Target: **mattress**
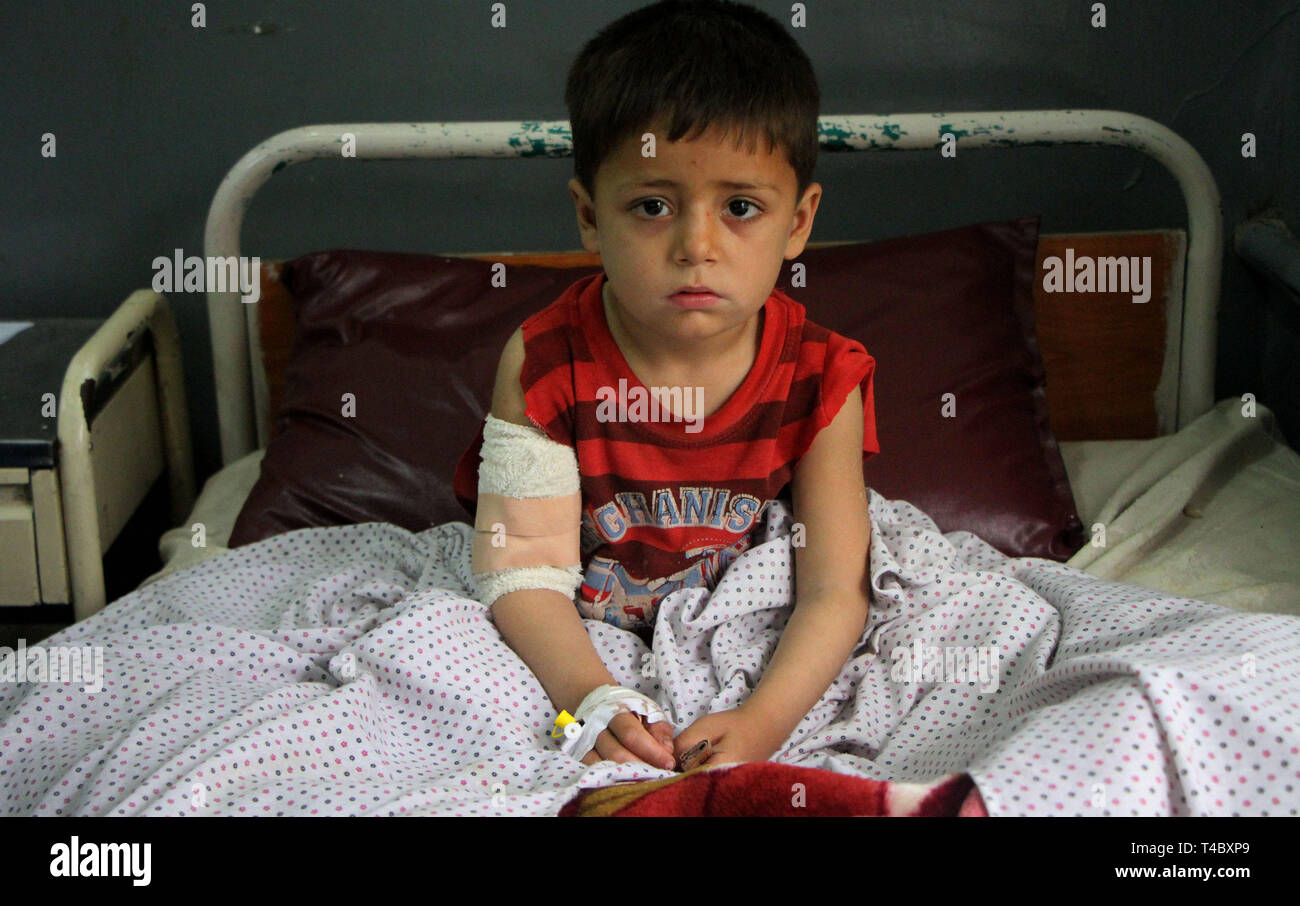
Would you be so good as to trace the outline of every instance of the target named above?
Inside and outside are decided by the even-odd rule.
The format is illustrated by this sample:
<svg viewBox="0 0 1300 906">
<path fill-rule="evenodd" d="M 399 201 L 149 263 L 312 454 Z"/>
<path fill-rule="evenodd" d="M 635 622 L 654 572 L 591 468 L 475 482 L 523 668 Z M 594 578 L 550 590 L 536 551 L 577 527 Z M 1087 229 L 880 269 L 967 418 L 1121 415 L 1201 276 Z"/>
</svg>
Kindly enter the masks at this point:
<svg viewBox="0 0 1300 906">
<path fill-rule="evenodd" d="M 1300 456 L 1286 444 L 1271 410 L 1255 402 L 1253 411 L 1229 397 L 1176 434 L 1150 440 L 1061 442 L 1062 455 L 1088 542 L 1067 564 L 1097 577 L 1138 585 L 1247 612 L 1300 614 Z M 223 468 L 208 479 L 186 523 L 165 533 L 159 541 L 164 567 L 141 585 L 225 552 L 233 525 L 259 474 L 263 450 L 255 451 Z M 204 545 L 196 545 L 195 523 L 204 525 Z"/>
</svg>

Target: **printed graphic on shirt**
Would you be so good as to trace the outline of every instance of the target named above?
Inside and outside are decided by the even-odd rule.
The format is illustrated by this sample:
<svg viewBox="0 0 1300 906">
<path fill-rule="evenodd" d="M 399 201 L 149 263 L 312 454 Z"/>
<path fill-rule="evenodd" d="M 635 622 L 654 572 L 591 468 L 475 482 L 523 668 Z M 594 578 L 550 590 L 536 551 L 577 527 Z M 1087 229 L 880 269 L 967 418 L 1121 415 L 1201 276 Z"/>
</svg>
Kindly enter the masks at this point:
<svg viewBox="0 0 1300 906">
<path fill-rule="evenodd" d="M 606 557 L 592 556 L 574 603 L 583 617 L 602 621 L 617 627 L 630 630 L 647 629 L 653 625 L 659 602 L 667 595 L 681 588 L 705 587 L 712 590 L 728 565 L 748 549 L 751 543 L 750 535 L 745 535 L 730 546 L 709 551 L 685 569 L 671 576 L 652 580 L 630 575 L 622 563 Z"/>
<path fill-rule="evenodd" d="M 631 527 L 649 526 L 664 529 L 692 527 L 713 528 L 731 535 L 749 532 L 768 503 L 752 495 L 725 488 L 682 485 L 675 488 L 657 489 L 653 495 L 653 512 L 643 494 L 636 492 L 621 492 L 614 495 L 614 500 L 592 508 L 591 513 L 595 526 L 604 540 L 612 543 L 622 541 Z"/>
</svg>

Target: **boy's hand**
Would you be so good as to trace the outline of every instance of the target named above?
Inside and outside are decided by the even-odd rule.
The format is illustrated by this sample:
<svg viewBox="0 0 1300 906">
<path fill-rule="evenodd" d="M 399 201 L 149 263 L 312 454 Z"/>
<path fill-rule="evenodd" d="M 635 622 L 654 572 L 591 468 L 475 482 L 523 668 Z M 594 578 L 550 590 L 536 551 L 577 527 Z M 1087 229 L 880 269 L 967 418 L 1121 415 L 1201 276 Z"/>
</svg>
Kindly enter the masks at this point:
<svg viewBox="0 0 1300 906">
<path fill-rule="evenodd" d="M 694 766 L 767 761 L 776 753 L 782 740 L 772 742 L 770 733 L 758 720 L 738 708 L 702 716 L 675 738 L 675 751 L 680 757 L 705 738 L 712 742 L 707 758 L 695 762 Z"/>
<path fill-rule="evenodd" d="M 677 764 L 673 746 L 673 726 L 665 721 L 646 725 L 640 715 L 625 711 L 614 716 L 606 728 L 597 736 L 595 748 L 581 759 L 584 764 L 593 765 L 603 760 L 611 760 L 620 763 L 639 761 L 668 770 L 673 770 Z"/>
</svg>

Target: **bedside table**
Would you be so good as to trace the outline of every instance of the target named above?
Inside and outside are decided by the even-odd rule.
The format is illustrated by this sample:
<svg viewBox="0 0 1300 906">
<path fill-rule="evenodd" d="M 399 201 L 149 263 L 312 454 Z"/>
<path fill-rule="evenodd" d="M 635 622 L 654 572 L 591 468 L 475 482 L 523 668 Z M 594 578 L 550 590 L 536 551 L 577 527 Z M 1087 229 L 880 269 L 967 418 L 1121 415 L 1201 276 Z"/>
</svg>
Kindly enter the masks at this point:
<svg viewBox="0 0 1300 906">
<path fill-rule="evenodd" d="M 53 623 L 59 610 L 79 621 L 103 608 L 107 602 L 105 577 L 128 576 L 137 582 L 153 570 L 134 577 L 142 565 L 142 538 L 154 548 L 162 531 L 185 520 L 194 502 L 194 478 L 177 331 L 165 297 L 143 289 L 131 295 L 109 319 L 36 319 L 0 345 L 0 623 L 32 615 Z M 141 525 L 139 517 L 148 502 L 154 525 Z"/>
</svg>

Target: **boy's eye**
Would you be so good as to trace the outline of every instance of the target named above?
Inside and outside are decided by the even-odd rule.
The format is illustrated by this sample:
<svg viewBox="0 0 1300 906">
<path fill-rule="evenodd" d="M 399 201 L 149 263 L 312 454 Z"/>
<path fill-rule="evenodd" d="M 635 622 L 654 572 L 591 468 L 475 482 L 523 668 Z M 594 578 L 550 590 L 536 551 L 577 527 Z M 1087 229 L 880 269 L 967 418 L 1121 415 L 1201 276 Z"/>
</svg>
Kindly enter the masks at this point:
<svg viewBox="0 0 1300 906">
<path fill-rule="evenodd" d="M 645 210 L 647 205 L 653 205 L 661 208 L 665 205 L 661 200 L 655 199 L 648 199 L 637 203 L 636 207 L 645 212 L 654 216 L 657 212 Z"/>
</svg>

